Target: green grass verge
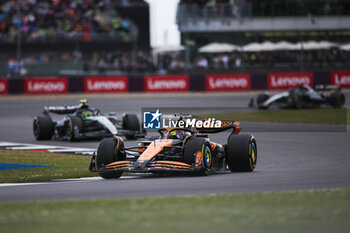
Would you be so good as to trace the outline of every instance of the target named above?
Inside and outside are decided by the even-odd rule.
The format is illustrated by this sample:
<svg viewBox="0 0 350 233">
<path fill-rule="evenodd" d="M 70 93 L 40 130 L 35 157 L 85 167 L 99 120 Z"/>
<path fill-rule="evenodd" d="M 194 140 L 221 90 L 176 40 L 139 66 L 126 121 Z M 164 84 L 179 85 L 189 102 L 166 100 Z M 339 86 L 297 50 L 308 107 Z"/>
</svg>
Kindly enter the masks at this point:
<svg viewBox="0 0 350 233">
<path fill-rule="evenodd" d="M 27 151 L 18 151 L 0 150 L 0 163 L 14 163 L 25 164 L 46 165 L 50 165 L 50 167 L 31 168 L 7 170 L 0 171 L 0 183 L 9 182 L 24 182 L 43 181 L 55 179 L 73 178 L 93 176 L 95 175 L 87 170 L 91 158 L 88 156 L 82 156 L 59 154 L 45 152 Z"/>
<path fill-rule="evenodd" d="M 259 193 L 193 196 L 154 198 L 145 198 L 102 200 L 65 201 L 35 202 L 7 203 L 0 203 L 0 232 L 21 232 L 32 233 L 43 232 L 60 233 L 81 232 L 85 233 L 108 232 L 153 232 L 199 232 L 203 233 L 210 232 L 256 232 L 260 233 L 281 232 L 348 232 L 350 228 L 350 189 L 339 189 L 335 190 Z"/>
<path fill-rule="evenodd" d="M 209 118 L 209 117 L 217 119 L 228 120 L 248 121 L 261 122 L 291 123 L 323 124 L 328 124 L 341 125 L 350 124 L 350 109 L 333 109 L 330 108 L 326 109 L 304 109 L 298 110 L 294 109 L 282 110 L 262 110 L 254 112 L 228 113 L 219 114 L 201 115 L 199 117 Z"/>
</svg>

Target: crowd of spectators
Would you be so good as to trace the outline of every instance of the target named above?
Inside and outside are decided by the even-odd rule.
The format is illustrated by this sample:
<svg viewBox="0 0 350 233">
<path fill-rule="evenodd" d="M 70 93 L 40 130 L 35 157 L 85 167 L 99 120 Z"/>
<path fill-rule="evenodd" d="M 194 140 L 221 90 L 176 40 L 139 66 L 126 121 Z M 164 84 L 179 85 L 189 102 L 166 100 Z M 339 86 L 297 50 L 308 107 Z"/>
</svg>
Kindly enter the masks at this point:
<svg viewBox="0 0 350 233">
<path fill-rule="evenodd" d="M 101 71 L 108 70 L 115 70 L 123 72 L 142 71 L 155 71 L 155 66 L 153 63 L 153 58 L 149 52 L 141 51 L 137 52 L 111 52 L 107 53 L 103 52 L 102 53 L 94 52 L 90 58 L 87 63 L 86 61 L 84 69 L 87 71 L 90 70 L 97 70 Z"/>
<path fill-rule="evenodd" d="M 178 12 L 177 20 L 181 22 L 181 20 L 186 19 L 207 18 L 207 19 L 211 18 L 220 17 L 230 17 L 239 18 L 243 16 L 251 16 L 252 12 L 251 13 L 252 5 L 251 0 L 201 0 L 197 1 L 189 0 L 181 0 L 179 5 Z"/>
<path fill-rule="evenodd" d="M 136 52 L 122 53 L 118 52 L 112 53 L 100 53 L 96 52 L 92 54 L 92 58 L 89 63 L 89 67 L 86 66 L 85 68 L 96 70 L 116 70 L 124 72 L 152 72 L 156 71 L 165 73 L 172 70 L 184 68 L 183 57 L 180 52 L 158 53 L 153 53 L 149 51 L 138 51 Z"/>
<path fill-rule="evenodd" d="M 226 53 L 211 55 L 199 55 L 194 61 L 194 66 L 198 68 L 207 69 L 230 69 L 239 68 L 243 66 L 252 67 L 267 67 L 300 66 L 301 64 L 305 66 L 320 67 L 326 64 L 333 64 L 337 63 L 342 64 L 350 64 L 350 54 L 346 51 L 335 49 L 329 50 L 311 50 L 302 52 L 300 51 L 286 51 L 264 52 L 247 52 L 242 54 L 238 52 Z"/>
<path fill-rule="evenodd" d="M 14 41 L 17 36 L 18 29 L 20 30 L 22 39 L 28 41 L 42 41 L 53 40 L 57 41 L 74 39 L 75 40 L 89 41 L 91 40 L 108 37 L 112 39 L 123 39 L 129 36 L 131 30 L 133 25 L 129 20 L 119 17 L 117 13 L 112 6 L 116 5 L 123 6 L 129 6 L 133 4 L 147 4 L 141 0 L 59 0 L 10 0 L 0 2 L 0 41 Z"/>
<path fill-rule="evenodd" d="M 80 66 L 82 70 L 87 72 L 92 71 L 104 72 L 105 71 L 116 71 L 122 73 L 143 73 L 147 72 L 152 73 L 156 72 L 161 73 L 184 72 L 185 67 L 185 52 L 171 52 L 153 53 L 149 51 L 111 52 L 102 52 L 96 51 L 90 54 L 84 54 L 79 51 L 74 51 L 70 52 L 63 52 L 59 54 L 51 52 L 42 52 L 35 55 L 23 56 L 22 60 L 19 62 L 12 58 L 8 58 L 8 69 L 9 73 L 19 73 L 22 67 L 28 67 L 28 65 L 39 64 L 43 65 L 48 64 L 70 64 L 73 69 Z M 350 65 L 350 52 L 336 49 L 328 50 L 291 51 L 259 52 L 251 52 L 241 53 L 237 52 L 214 54 L 201 54 L 192 60 L 192 66 L 188 68 L 203 70 L 237 70 L 255 68 L 259 68 L 298 67 L 300 66 L 317 68 L 327 66 L 343 66 Z"/>
<path fill-rule="evenodd" d="M 79 65 L 85 71 L 97 71 L 101 72 L 108 71 L 115 71 L 127 73 L 134 72 L 153 72 L 166 73 L 166 72 L 184 68 L 183 54 L 180 52 L 173 52 L 153 53 L 150 51 L 138 51 L 122 52 L 118 51 L 114 52 L 104 52 L 96 51 L 88 54 L 84 54 L 80 51 L 74 51 L 70 52 L 66 51 L 61 53 L 53 52 L 40 52 L 36 54 L 27 55 L 23 55 L 21 61 L 18 61 L 12 57 L 2 57 L 3 60 L 7 60 L 8 70 L 9 74 L 18 73 L 20 72 L 20 68 L 35 65 L 64 64 L 72 64 L 71 66 Z M 12 75 L 6 75 L 9 77 Z"/>
</svg>

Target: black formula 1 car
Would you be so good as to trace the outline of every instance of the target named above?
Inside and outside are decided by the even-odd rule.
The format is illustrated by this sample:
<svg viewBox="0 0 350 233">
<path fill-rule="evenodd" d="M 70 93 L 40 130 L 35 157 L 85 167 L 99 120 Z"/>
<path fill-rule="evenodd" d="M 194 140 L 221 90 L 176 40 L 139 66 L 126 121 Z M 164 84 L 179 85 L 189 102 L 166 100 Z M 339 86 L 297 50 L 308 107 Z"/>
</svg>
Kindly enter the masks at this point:
<svg viewBox="0 0 350 233">
<path fill-rule="evenodd" d="M 343 94 L 338 86 L 330 85 L 318 85 L 314 89 L 307 85 L 302 84 L 297 88 L 288 90 L 290 91 L 280 93 L 270 96 L 266 93 L 258 95 L 256 101 L 257 107 L 260 109 L 267 109 L 272 105 L 276 105 L 283 108 L 312 108 L 319 107 L 323 105 L 331 106 L 335 108 L 339 108 L 345 105 L 345 95 Z"/>
<path fill-rule="evenodd" d="M 115 135 L 124 136 L 128 139 L 133 139 L 139 137 L 143 137 L 144 133 L 141 132 L 140 123 L 137 116 L 133 114 L 124 113 L 121 120 L 116 119 L 115 113 L 111 113 L 107 116 L 100 114 L 99 110 L 88 106 L 86 100 L 82 100 L 80 104 L 75 106 L 45 106 L 44 108 L 43 115 L 35 117 L 33 123 L 33 131 L 34 135 L 37 140 L 49 140 L 53 137 L 57 139 L 73 141 L 77 140 L 93 138 L 101 138 L 115 136 Z M 49 113 L 62 114 L 66 115 L 62 119 L 55 122 Z"/>
<path fill-rule="evenodd" d="M 239 134 L 240 130 L 239 123 L 231 121 L 225 121 L 224 127 L 218 128 L 194 128 L 196 129 L 178 127 L 170 128 L 162 128 L 158 130 L 160 135 L 158 139 L 151 141 L 141 141 L 138 146 L 126 148 L 122 139 L 117 136 L 113 138 L 107 138 L 101 141 L 97 150 L 97 154 L 92 156 L 89 168 L 90 172 L 98 172 L 100 176 L 107 179 L 112 178 L 119 178 L 124 172 L 164 174 L 183 173 L 188 173 L 206 175 L 217 172 L 229 170 L 232 172 L 251 172 L 255 169 L 257 158 L 257 148 L 256 139 L 251 135 Z M 208 139 L 208 133 L 218 133 L 232 128 L 232 132 L 228 138 L 227 143 L 223 145 L 212 142 Z"/>
</svg>

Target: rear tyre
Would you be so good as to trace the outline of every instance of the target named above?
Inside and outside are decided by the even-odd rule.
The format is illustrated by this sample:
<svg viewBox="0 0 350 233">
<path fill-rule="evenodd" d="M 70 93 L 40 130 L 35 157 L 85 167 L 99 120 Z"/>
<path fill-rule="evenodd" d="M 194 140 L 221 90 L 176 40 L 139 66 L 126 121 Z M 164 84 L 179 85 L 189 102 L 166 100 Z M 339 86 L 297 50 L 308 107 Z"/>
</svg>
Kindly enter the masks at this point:
<svg viewBox="0 0 350 233">
<path fill-rule="evenodd" d="M 330 98 L 330 103 L 332 107 L 337 108 L 343 107 L 345 103 L 345 95 L 340 91 L 335 91 L 331 93 Z"/>
<path fill-rule="evenodd" d="M 259 94 L 257 97 L 257 105 L 259 109 L 266 109 L 269 107 L 263 106 L 263 104 L 266 100 L 270 98 L 269 95 L 265 94 Z"/>
<path fill-rule="evenodd" d="M 231 172 L 251 172 L 255 169 L 257 158 L 257 146 L 255 138 L 251 135 L 247 135 L 243 134 L 244 135 L 232 135 L 228 138 L 226 158 L 227 163 Z"/>
<path fill-rule="evenodd" d="M 52 137 L 54 130 L 54 126 L 52 120 L 50 116 L 38 116 L 34 118 L 33 125 L 33 133 L 36 139 L 39 140 L 50 140 Z"/>
<path fill-rule="evenodd" d="M 97 169 L 103 168 L 104 166 L 113 162 L 125 160 L 125 156 L 121 154 L 121 149 L 124 148 L 124 143 L 120 137 L 116 138 L 107 138 L 102 140 L 99 144 L 97 150 L 96 163 Z M 100 172 L 99 175 L 105 179 L 118 178 L 122 175 L 122 172 L 110 172 L 106 173 Z"/>
<path fill-rule="evenodd" d="M 189 138 L 186 143 L 184 147 L 184 162 L 190 165 L 192 165 L 196 167 L 200 166 L 201 167 L 198 171 L 200 175 L 209 175 L 212 164 L 212 153 L 210 143 L 208 142 L 203 138 L 199 138 L 193 137 L 195 138 Z"/>
<path fill-rule="evenodd" d="M 66 125 L 66 133 L 69 141 L 77 141 L 78 139 L 75 135 L 76 128 L 78 131 L 78 133 L 82 132 L 83 128 L 83 121 L 80 117 L 72 116 L 71 116 L 67 122 Z"/>
<path fill-rule="evenodd" d="M 128 114 L 124 114 L 122 119 L 123 123 L 123 129 L 135 131 L 138 133 L 140 132 L 140 123 L 138 117 L 134 114 L 130 114 L 126 113 Z M 126 138 L 129 139 L 136 139 L 135 134 L 131 135 L 126 135 Z"/>
</svg>

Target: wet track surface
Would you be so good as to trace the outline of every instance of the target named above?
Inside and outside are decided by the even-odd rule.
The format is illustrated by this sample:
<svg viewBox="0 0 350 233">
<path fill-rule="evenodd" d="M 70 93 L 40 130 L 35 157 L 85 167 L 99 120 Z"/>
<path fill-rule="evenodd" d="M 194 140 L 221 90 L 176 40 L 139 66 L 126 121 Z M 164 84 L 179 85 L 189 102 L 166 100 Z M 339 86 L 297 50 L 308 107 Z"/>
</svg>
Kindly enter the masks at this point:
<svg viewBox="0 0 350 233">
<path fill-rule="evenodd" d="M 227 173 L 214 175 L 206 177 L 181 176 L 165 177 L 157 177 L 149 175 L 134 175 L 115 180 L 105 180 L 98 178 L 36 183 L 13 185 L 0 185 L 0 201 L 39 200 L 73 199 L 116 198 L 154 196 L 198 194 L 247 192 L 325 188 L 350 187 L 350 170 L 348 166 L 350 162 L 350 147 L 349 132 L 328 132 L 327 126 L 323 132 L 313 132 L 318 126 L 282 124 L 254 123 L 242 122 L 242 133 L 248 131 L 256 136 L 258 145 L 258 160 L 256 170 L 252 173 Z M 41 98 L 0 100 L 0 141 L 80 147 L 97 148 L 98 141 L 77 142 L 73 143 L 61 141 L 35 141 L 32 131 L 32 118 L 41 112 L 44 105 L 74 104 L 79 96 L 70 98 Z M 225 108 L 230 107 L 246 107 L 251 96 L 212 96 L 195 96 L 157 97 L 145 97 L 119 98 L 90 96 L 89 101 L 91 106 L 99 108 L 103 112 L 115 111 L 119 117 L 124 112 L 130 112 L 139 113 L 142 107 L 202 107 L 213 106 Z M 225 143 L 229 132 L 209 136 L 211 140 L 220 143 Z M 291 132 L 298 127 L 303 128 L 302 132 Z M 128 141 L 126 145 L 135 145 L 138 141 Z"/>
</svg>

